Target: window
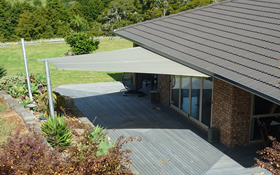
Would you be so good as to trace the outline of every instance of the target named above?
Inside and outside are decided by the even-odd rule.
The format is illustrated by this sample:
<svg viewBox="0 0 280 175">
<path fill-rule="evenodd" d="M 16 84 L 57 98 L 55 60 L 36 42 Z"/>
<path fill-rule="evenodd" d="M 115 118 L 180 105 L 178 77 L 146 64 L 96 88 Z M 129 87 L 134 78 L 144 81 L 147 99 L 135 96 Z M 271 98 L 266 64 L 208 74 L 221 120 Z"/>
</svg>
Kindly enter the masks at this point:
<svg viewBox="0 0 280 175">
<path fill-rule="evenodd" d="M 203 82 L 202 97 L 202 111 L 201 122 L 207 126 L 210 126 L 211 120 L 211 115 L 212 97 L 212 78 L 210 77 L 208 78 L 203 78 Z"/>
<path fill-rule="evenodd" d="M 201 92 L 200 94 L 201 84 L 201 78 L 192 78 L 191 95 L 191 117 L 192 117 L 197 120 L 199 120 L 199 112 L 200 102 L 200 98 Z"/>
<path fill-rule="evenodd" d="M 189 117 L 201 123 L 206 126 L 210 127 L 211 119 L 211 112 L 212 90 L 212 78 L 191 77 L 183 76 L 173 76 L 172 80 L 171 101 L 171 106 L 175 107 L 178 110 L 185 114 Z"/>
<path fill-rule="evenodd" d="M 250 141 L 262 140 L 269 135 L 280 138 L 280 106 L 260 97 L 256 96 L 253 96 L 253 107 L 251 120 L 250 125 Z"/>
<path fill-rule="evenodd" d="M 190 105 L 190 86 L 191 82 L 190 81 L 190 77 L 182 77 L 182 81 L 181 96 L 181 102 L 182 100 L 181 104 L 182 104 L 180 109 L 184 111 L 185 113 L 190 114 L 190 109 L 189 111 Z"/>
</svg>

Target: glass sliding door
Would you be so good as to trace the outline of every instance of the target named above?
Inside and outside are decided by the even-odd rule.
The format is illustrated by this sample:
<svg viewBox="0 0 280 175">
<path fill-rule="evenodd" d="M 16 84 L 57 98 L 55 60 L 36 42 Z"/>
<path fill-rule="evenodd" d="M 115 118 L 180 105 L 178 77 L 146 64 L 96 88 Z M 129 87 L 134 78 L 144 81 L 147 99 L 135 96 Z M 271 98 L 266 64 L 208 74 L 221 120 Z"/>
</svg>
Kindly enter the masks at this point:
<svg viewBox="0 0 280 175">
<path fill-rule="evenodd" d="M 190 114 L 190 90 L 191 84 L 190 86 L 191 80 L 191 78 L 189 77 L 184 77 L 183 75 L 182 80 L 181 97 L 181 110 L 187 113 L 188 114 Z"/>
<path fill-rule="evenodd" d="M 212 78 L 199 77 L 181 76 L 173 76 L 171 83 L 171 105 L 177 110 L 188 117 L 195 120 L 199 123 L 206 127 L 210 127 L 211 123 L 212 91 Z"/>
<path fill-rule="evenodd" d="M 180 94 L 181 78 L 181 76 L 179 76 L 175 75 L 177 76 L 172 76 L 172 81 L 171 86 L 172 84 L 171 97 L 171 104 L 177 107 L 178 109 L 179 107 L 180 100 L 179 102 Z"/>
<path fill-rule="evenodd" d="M 203 82 L 202 97 L 202 111 L 201 122 L 207 126 L 210 127 L 211 119 L 211 113 L 212 95 L 212 78 L 210 77 L 208 78 L 203 78 Z"/>
<path fill-rule="evenodd" d="M 191 117 L 197 120 L 199 120 L 199 113 L 200 97 L 201 80 L 201 78 L 198 78 L 194 77 L 192 78 L 191 93 L 191 109 L 190 113 Z"/>
</svg>

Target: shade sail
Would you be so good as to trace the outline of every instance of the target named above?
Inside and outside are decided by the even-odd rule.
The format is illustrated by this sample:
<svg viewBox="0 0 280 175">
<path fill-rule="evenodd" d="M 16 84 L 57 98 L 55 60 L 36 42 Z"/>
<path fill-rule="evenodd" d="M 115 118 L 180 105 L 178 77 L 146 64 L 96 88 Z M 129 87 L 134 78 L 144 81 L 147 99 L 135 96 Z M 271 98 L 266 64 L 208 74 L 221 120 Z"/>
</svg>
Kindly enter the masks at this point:
<svg viewBox="0 0 280 175">
<path fill-rule="evenodd" d="M 77 70 L 100 71 L 125 72 L 138 73 L 163 74 L 178 75 L 195 76 L 204 77 L 208 77 L 208 76 L 199 72 L 182 65 L 150 51 L 140 47 L 136 47 L 132 48 L 113 51 L 97 53 L 67 57 L 62 57 L 49 59 L 49 63 L 51 63 L 55 65 L 57 69 L 64 70 Z"/>
</svg>

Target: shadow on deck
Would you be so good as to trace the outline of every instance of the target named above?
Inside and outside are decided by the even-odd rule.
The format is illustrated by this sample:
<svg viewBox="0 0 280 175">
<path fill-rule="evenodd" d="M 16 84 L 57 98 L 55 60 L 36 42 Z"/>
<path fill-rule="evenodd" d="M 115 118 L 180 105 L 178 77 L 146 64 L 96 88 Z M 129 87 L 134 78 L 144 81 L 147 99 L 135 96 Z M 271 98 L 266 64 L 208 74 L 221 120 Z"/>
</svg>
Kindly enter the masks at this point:
<svg viewBox="0 0 280 175">
<path fill-rule="evenodd" d="M 263 145 L 255 145 L 248 147 L 242 147 L 230 149 L 220 143 L 211 144 L 207 142 L 207 134 L 195 126 L 185 118 L 181 116 L 169 108 L 160 104 L 151 104 L 149 95 L 142 97 L 134 95 L 123 96 L 119 91 L 124 88 L 119 82 L 113 83 L 100 83 L 80 85 L 68 85 L 57 87 L 56 91 L 73 98 L 76 105 L 83 114 L 92 122 L 96 116 L 95 125 L 99 124 L 109 130 L 109 134 L 112 139 L 117 139 L 120 135 L 131 136 L 139 136 L 143 138 L 143 142 L 129 144 L 128 147 L 134 151 L 131 155 L 134 164 L 134 168 L 137 173 L 144 174 L 158 174 L 163 170 L 165 174 L 208 174 L 212 172 L 216 174 L 232 174 L 232 170 L 238 174 L 238 170 L 242 171 L 246 168 L 253 166 L 255 162 L 253 157 L 257 157 L 256 150 L 262 149 Z M 226 154 L 231 158 L 227 159 L 229 166 L 229 171 L 225 171 L 220 167 L 211 170 Z M 170 159 L 171 160 L 160 167 L 158 161 Z M 255 171 L 248 171 L 249 174 L 264 172 L 260 168 Z M 153 163 L 158 164 L 154 167 Z M 222 165 L 223 162 L 218 165 Z"/>
</svg>

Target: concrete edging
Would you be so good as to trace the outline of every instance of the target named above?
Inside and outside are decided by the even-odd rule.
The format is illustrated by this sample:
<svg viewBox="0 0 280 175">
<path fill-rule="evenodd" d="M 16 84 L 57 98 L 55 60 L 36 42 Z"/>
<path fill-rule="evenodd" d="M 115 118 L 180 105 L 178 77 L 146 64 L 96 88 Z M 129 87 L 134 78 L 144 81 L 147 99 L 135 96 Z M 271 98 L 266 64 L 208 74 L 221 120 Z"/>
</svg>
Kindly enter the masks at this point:
<svg viewBox="0 0 280 175">
<path fill-rule="evenodd" d="M 24 108 L 23 106 L 19 104 L 17 100 L 15 99 L 9 94 L 4 91 L 0 91 L 0 96 L 2 96 L 9 105 L 23 120 L 26 126 L 27 125 L 33 125 L 35 131 L 41 133 L 39 134 L 43 134 L 41 131 L 40 127 L 38 125 L 37 121 L 36 121 L 34 116 L 29 109 Z M 75 106 L 74 101 L 72 102 L 74 103 L 67 103 L 67 104 L 72 110 L 76 116 L 82 123 L 89 124 L 93 127 L 95 126 L 90 122 L 86 116 L 84 116 L 82 112 Z M 70 101 L 70 97 L 65 97 L 67 101 Z M 31 133 L 30 128 L 27 127 Z"/>
</svg>

